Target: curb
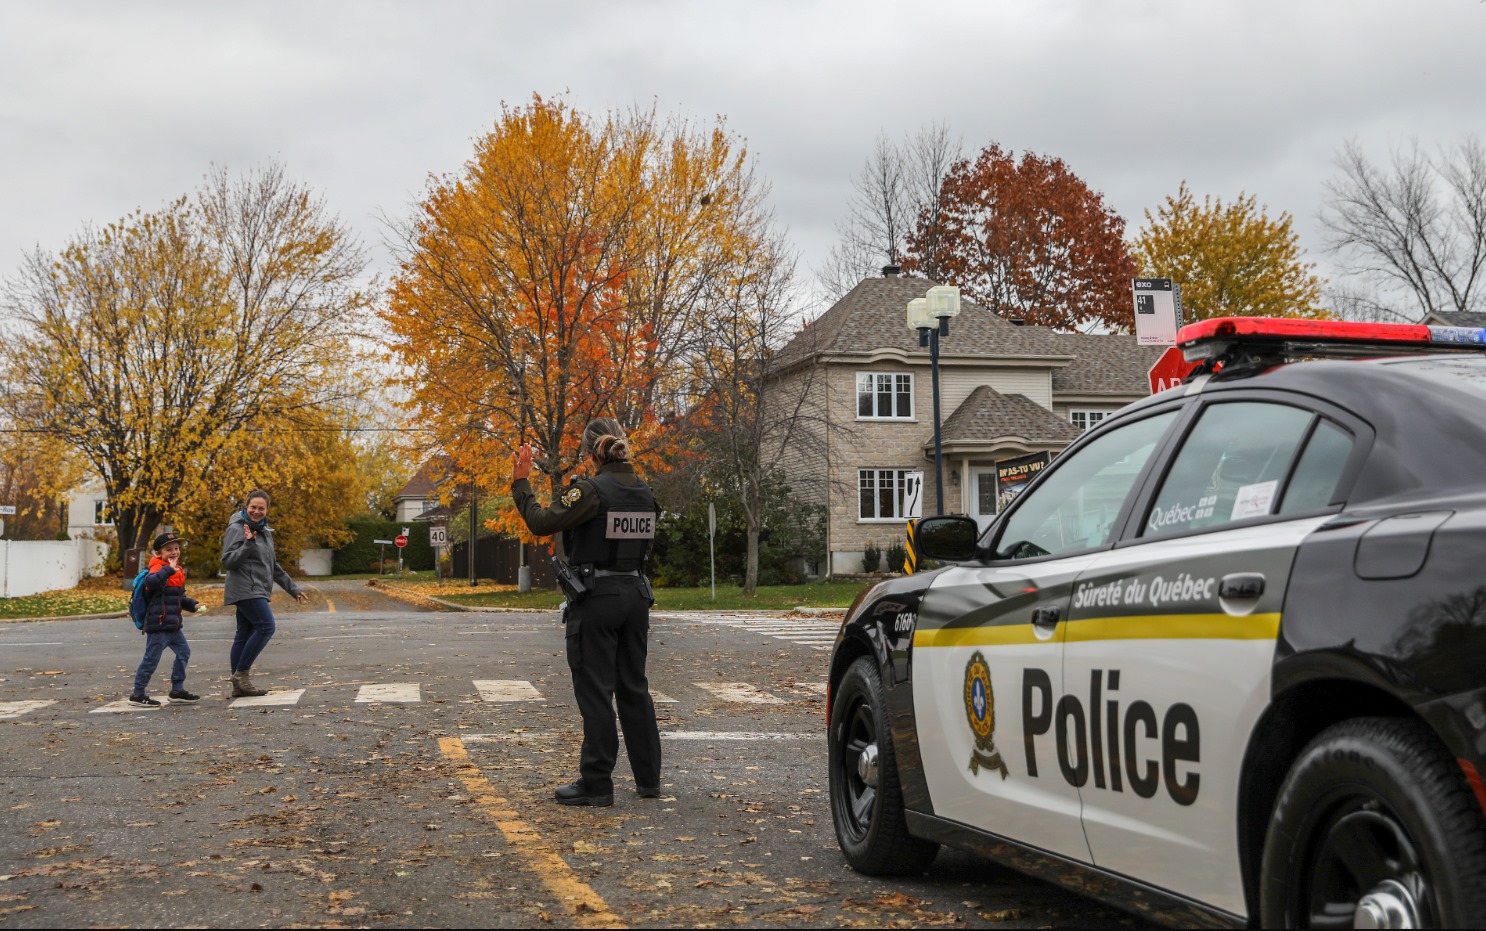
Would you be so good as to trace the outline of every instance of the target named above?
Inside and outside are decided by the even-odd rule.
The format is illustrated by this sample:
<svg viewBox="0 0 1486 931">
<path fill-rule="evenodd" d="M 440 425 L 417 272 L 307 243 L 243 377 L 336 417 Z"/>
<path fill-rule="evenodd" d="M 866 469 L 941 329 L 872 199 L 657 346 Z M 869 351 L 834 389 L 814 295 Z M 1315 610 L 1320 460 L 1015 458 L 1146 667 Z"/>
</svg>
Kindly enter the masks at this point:
<svg viewBox="0 0 1486 931">
<path fill-rule="evenodd" d="M 127 617 L 129 613 L 127 609 L 115 612 L 96 614 L 41 617 L 13 618 L 0 618 L 0 624 L 10 624 L 19 623 L 76 620 L 109 619 Z"/>
</svg>

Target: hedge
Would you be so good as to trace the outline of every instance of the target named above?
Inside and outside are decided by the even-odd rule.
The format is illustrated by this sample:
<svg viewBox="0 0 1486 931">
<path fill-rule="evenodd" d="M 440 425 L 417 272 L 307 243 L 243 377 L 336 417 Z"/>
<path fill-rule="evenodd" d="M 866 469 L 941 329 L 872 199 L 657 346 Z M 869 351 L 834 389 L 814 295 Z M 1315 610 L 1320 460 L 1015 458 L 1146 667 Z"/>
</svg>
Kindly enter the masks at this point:
<svg viewBox="0 0 1486 931">
<path fill-rule="evenodd" d="M 434 551 L 429 542 L 428 524 L 420 522 L 401 522 L 379 519 L 361 519 L 347 521 L 347 527 L 356 534 L 355 540 L 334 551 L 332 558 L 332 571 L 335 575 L 372 572 L 384 549 L 389 563 L 395 562 L 398 548 L 390 545 L 384 547 L 372 541 L 379 539 L 393 540 L 405 526 L 410 529 L 408 545 L 402 550 L 404 567 L 413 570 L 430 570 L 434 568 Z"/>
</svg>

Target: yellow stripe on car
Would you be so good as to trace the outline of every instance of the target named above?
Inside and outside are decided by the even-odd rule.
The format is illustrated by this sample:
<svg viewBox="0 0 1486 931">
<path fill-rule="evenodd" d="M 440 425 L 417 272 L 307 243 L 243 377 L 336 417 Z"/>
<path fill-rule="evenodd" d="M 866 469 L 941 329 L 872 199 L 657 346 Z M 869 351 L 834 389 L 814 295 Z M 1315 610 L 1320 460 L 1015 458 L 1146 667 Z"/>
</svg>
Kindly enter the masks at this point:
<svg viewBox="0 0 1486 931">
<path fill-rule="evenodd" d="M 1081 642 L 1141 639 L 1216 639 L 1249 640 L 1276 639 L 1281 615 L 1276 612 L 1236 616 L 1220 613 L 1124 616 L 1083 619 L 1060 623 L 1050 636 L 1038 634 L 1031 624 L 998 625 L 916 630 L 912 643 L 917 648 L 1012 645 L 1056 642 Z"/>
</svg>

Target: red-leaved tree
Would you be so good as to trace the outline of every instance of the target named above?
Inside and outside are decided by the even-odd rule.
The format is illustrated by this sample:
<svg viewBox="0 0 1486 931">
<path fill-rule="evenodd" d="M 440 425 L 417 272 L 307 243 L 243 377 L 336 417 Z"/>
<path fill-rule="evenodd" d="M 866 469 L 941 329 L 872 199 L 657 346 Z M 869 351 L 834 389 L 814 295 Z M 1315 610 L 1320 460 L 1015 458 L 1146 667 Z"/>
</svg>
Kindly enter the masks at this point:
<svg viewBox="0 0 1486 931">
<path fill-rule="evenodd" d="M 1003 316 L 1066 330 L 1100 325 L 1124 332 L 1133 327 L 1130 284 L 1137 271 L 1123 238 L 1125 222 L 1061 160 L 1024 152 L 1020 160 L 994 143 L 973 160 L 957 161 L 944 182 L 938 215 L 922 214 L 908 242 L 910 253 L 903 265 L 910 272 L 921 270 L 928 230 L 937 235 L 937 274 L 945 283 L 956 285 L 969 298 Z"/>
</svg>

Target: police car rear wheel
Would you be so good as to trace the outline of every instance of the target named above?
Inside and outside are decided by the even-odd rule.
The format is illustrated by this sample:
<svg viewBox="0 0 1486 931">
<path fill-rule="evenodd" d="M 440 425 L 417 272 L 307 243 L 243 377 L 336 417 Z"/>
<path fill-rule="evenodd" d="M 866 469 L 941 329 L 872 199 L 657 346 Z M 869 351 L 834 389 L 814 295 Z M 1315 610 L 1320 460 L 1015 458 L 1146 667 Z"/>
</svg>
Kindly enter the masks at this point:
<svg viewBox="0 0 1486 931">
<path fill-rule="evenodd" d="M 1486 820 L 1452 757 L 1422 723 L 1405 719 L 1371 718 L 1343 722 L 1322 732 L 1299 756 L 1282 786 L 1266 838 L 1261 875 L 1261 917 L 1263 927 L 1353 927 L 1408 928 L 1466 926 L 1486 911 Z"/>
<path fill-rule="evenodd" d="M 830 797 L 838 843 L 852 868 L 870 875 L 907 875 L 921 873 L 936 856 L 939 845 L 908 835 L 891 736 L 886 727 L 884 690 L 874 660 L 864 656 L 853 663 L 836 689 L 830 737 Z"/>
</svg>

